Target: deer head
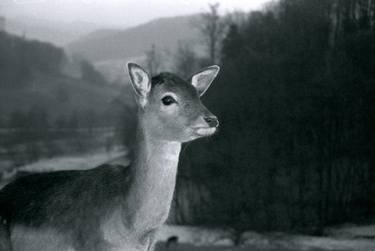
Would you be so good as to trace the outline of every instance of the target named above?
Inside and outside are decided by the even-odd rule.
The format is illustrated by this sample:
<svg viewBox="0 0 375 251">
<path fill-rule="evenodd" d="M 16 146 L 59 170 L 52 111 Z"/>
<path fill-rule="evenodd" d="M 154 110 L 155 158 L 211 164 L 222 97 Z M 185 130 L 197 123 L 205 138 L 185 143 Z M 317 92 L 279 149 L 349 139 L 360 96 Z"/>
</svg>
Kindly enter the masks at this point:
<svg viewBox="0 0 375 251">
<path fill-rule="evenodd" d="M 162 73 L 152 78 L 149 75 L 143 68 L 138 65 L 133 63 L 128 63 L 128 69 L 132 86 L 135 92 L 136 100 L 139 107 L 139 115 L 141 126 L 147 134 L 156 139 L 178 142 L 187 142 L 202 137 L 211 135 L 215 133 L 219 124 L 217 117 L 212 114 L 202 103 L 200 98 L 207 90 L 219 72 L 219 66 L 210 66 L 193 75 L 188 82 L 171 73 Z"/>
</svg>

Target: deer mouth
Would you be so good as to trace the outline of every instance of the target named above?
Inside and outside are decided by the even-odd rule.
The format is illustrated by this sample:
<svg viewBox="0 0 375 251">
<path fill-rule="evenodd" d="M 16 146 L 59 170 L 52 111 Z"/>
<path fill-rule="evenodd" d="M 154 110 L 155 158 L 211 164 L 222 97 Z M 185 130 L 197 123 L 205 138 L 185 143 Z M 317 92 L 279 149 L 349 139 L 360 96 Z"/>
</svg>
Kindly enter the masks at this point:
<svg viewBox="0 0 375 251">
<path fill-rule="evenodd" d="M 198 127 L 200 128 L 195 128 L 195 133 L 200 136 L 209 136 L 215 133 L 216 131 L 216 127 Z"/>
</svg>

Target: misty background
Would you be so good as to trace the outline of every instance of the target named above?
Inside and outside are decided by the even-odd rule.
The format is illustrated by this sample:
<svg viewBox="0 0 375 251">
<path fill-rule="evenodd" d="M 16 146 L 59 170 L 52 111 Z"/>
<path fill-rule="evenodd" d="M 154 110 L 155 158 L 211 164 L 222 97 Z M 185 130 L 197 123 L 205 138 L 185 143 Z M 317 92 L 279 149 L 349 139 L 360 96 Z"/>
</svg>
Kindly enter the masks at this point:
<svg viewBox="0 0 375 251">
<path fill-rule="evenodd" d="M 184 146 L 180 162 L 175 197 L 168 227 L 162 231 L 161 244 L 173 236 L 178 237 L 172 249 L 159 245 L 158 250 L 369 250 L 375 250 L 375 144 L 374 140 L 375 114 L 375 0 L 200 1 L 196 0 L 159 1 L 39 0 L 1 0 L 0 5 L 0 167 L 1 187 L 24 171 L 36 172 L 66 169 L 91 168 L 130 151 L 134 137 L 136 110 L 125 66 L 128 61 L 137 62 L 154 75 L 164 71 L 170 71 L 187 78 L 203 67 L 215 64 L 221 65 L 221 73 L 202 100 L 220 120 L 220 130 L 216 135 Z"/>
</svg>

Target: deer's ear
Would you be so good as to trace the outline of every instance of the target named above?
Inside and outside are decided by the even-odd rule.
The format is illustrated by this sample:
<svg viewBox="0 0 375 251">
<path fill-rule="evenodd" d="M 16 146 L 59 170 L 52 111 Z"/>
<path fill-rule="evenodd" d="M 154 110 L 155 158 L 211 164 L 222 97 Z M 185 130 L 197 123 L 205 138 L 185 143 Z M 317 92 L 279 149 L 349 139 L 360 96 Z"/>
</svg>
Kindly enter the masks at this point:
<svg viewBox="0 0 375 251">
<path fill-rule="evenodd" d="M 191 82 L 194 87 L 195 87 L 201 97 L 204 93 L 205 93 L 219 72 L 220 68 L 219 66 L 215 65 L 206 68 L 195 74 L 191 77 Z"/>
<path fill-rule="evenodd" d="M 129 74 L 130 76 L 132 86 L 137 95 L 143 98 L 146 98 L 151 89 L 151 81 L 149 75 L 143 68 L 138 65 L 134 63 L 128 63 L 127 65 Z"/>
</svg>

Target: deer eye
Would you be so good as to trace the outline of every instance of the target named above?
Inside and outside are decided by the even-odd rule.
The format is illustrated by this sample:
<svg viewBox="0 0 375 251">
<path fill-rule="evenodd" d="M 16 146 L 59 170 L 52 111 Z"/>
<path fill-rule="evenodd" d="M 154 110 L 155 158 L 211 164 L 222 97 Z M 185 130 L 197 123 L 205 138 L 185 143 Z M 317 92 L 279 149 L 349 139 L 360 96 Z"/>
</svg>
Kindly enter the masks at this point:
<svg viewBox="0 0 375 251">
<path fill-rule="evenodd" d="M 170 104 L 176 103 L 176 101 L 173 97 L 169 96 L 166 96 L 162 98 L 162 103 L 167 106 L 172 105 Z"/>
</svg>

